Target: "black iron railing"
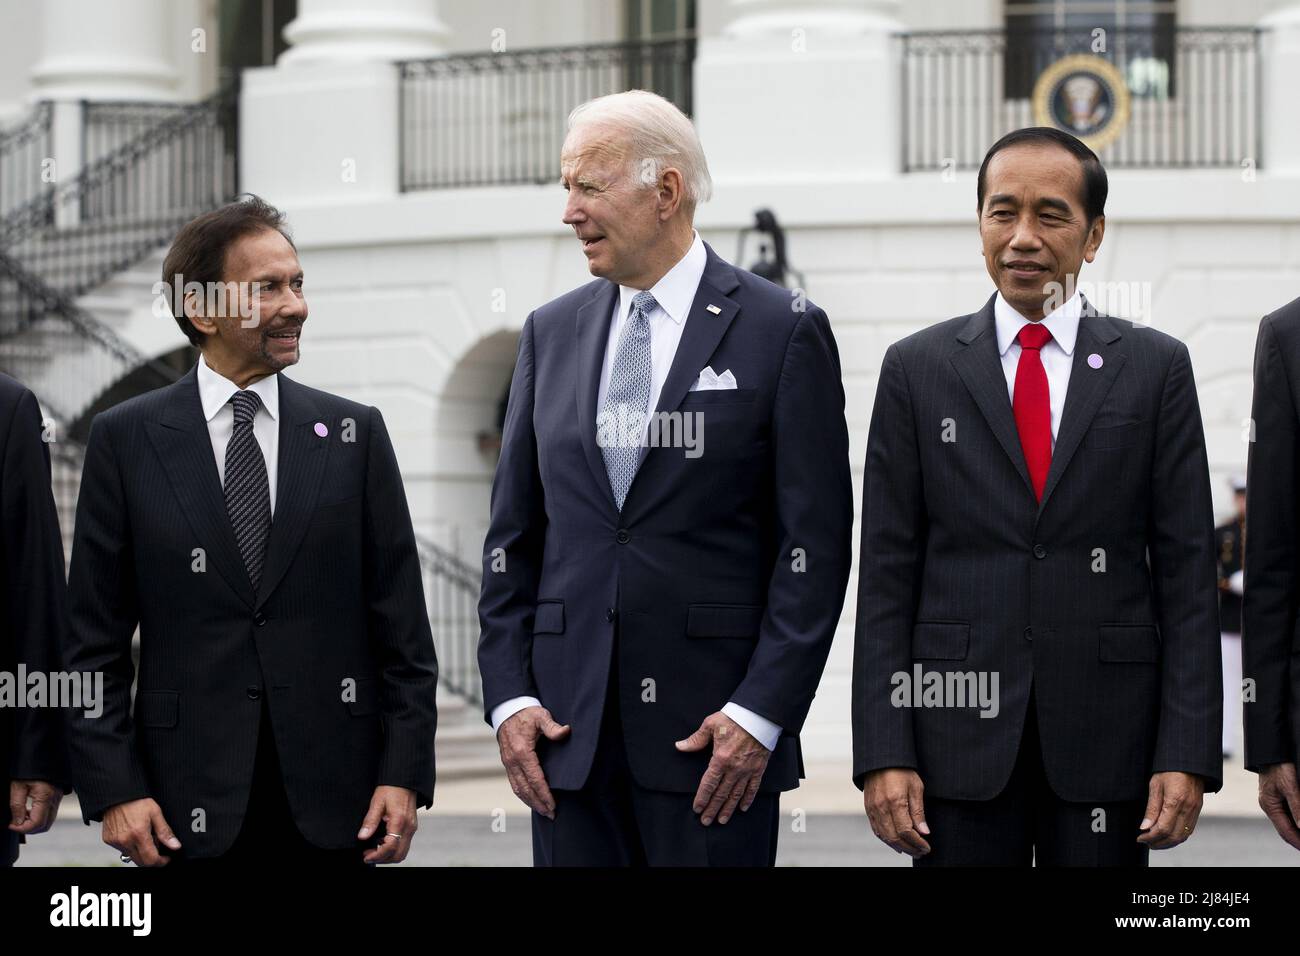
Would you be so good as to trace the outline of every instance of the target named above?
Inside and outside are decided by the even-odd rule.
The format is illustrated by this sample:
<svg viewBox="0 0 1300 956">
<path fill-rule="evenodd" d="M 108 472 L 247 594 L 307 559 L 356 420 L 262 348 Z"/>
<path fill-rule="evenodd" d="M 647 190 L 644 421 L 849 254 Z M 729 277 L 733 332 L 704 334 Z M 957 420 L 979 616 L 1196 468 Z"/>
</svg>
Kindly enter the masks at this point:
<svg viewBox="0 0 1300 956">
<path fill-rule="evenodd" d="M 1108 167 L 1224 167 L 1260 160 L 1260 86 L 1259 31 L 1253 28 L 1179 28 L 1162 31 L 1112 29 L 1101 35 L 1072 29 L 909 33 L 902 35 L 902 166 L 905 171 L 978 168 L 987 147 L 1008 131 L 1038 124 L 1032 96 L 1035 81 L 1048 67 L 1071 54 L 1098 55 L 1117 69 L 1129 94 L 1129 116 L 1115 139 L 1098 153 Z"/>
<path fill-rule="evenodd" d="M 25 269 L 53 288 L 76 297 L 165 244 L 186 221 L 232 198 L 236 191 L 236 89 L 230 85 L 208 99 L 182 107 L 169 107 L 158 121 L 81 170 L 78 175 L 41 193 L 0 220 L 0 244 Z"/>
<path fill-rule="evenodd" d="M 636 88 L 652 90 L 669 99 L 689 115 L 692 111 L 694 38 L 461 55 L 400 63 L 400 178 L 403 191 L 468 186 L 556 182 L 559 177 L 559 158 L 568 113 L 581 102 L 601 95 Z"/>
<path fill-rule="evenodd" d="M 29 202 L 49 188 L 55 177 L 56 171 L 52 166 L 52 128 L 53 106 L 49 101 L 39 102 L 22 122 L 0 132 L 0 218 Z"/>
<path fill-rule="evenodd" d="M 146 135 L 167 121 L 181 118 L 194 110 L 196 103 L 180 103 L 118 101 L 82 101 L 81 106 L 81 142 L 83 167 Z"/>
<path fill-rule="evenodd" d="M 8 252 L 0 248 L 0 369 L 30 387 L 59 428 L 65 430 L 112 384 L 131 372 L 148 372 L 147 388 L 172 382 L 179 373 L 174 368 L 143 355 L 109 327 L 75 304 L 71 296 L 53 287 L 28 270 Z"/>
<path fill-rule="evenodd" d="M 482 706 L 482 692 L 477 663 L 477 650 L 479 627 L 477 612 L 481 575 L 480 570 L 427 539 L 417 535 L 417 547 L 420 555 L 430 624 L 438 654 L 440 681 L 447 690 L 463 698 L 472 705 Z"/>
</svg>

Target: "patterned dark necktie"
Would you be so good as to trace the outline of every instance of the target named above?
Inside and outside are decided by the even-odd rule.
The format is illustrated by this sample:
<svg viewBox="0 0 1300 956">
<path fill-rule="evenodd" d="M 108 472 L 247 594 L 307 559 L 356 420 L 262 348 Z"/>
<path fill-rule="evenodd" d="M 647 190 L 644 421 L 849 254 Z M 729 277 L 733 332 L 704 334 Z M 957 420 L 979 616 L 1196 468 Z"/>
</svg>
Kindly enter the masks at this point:
<svg viewBox="0 0 1300 956">
<path fill-rule="evenodd" d="M 255 593 L 258 589 L 271 522 L 271 513 L 268 475 L 265 460 L 254 435 L 253 421 L 262 403 L 257 393 L 242 389 L 229 399 L 234 409 L 234 426 L 226 451 L 224 479 L 224 490 L 227 509 L 237 543 Z"/>
</svg>

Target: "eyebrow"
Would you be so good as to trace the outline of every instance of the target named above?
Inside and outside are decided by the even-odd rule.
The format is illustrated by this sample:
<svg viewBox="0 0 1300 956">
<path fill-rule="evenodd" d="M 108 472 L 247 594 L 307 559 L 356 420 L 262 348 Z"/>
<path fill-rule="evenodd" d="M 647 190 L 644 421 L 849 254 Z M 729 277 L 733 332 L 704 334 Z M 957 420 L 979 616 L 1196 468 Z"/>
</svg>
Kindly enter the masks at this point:
<svg viewBox="0 0 1300 956">
<path fill-rule="evenodd" d="M 1069 213 L 1073 211 L 1069 203 L 1064 200 L 1054 197 L 1044 197 L 1037 201 L 1038 207 L 1047 207 Z M 998 194 L 988 198 L 987 204 L 991 206 L 1001 203 L 1015 204 L 1015 197 L 1010 194 Z"/>
<path fill-rule="evenodd" d="M 254 278 L 252 281 L 257 282 L 279 282 L 283 277 L 279 274 L 263 274 Z M 299 271 L 290 276 L 289 281 L 303 278 L 303 272 Z"/>
</svg>

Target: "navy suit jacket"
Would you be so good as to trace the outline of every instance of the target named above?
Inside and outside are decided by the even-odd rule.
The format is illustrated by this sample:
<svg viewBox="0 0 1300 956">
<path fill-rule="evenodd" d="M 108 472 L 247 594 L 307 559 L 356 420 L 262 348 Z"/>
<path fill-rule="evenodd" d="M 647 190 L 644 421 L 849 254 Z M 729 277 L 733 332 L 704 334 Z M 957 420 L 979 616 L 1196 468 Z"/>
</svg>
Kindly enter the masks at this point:
<svg viewBox="0 0 1300 956">
<path fill-rule="evenodd" d="M 656 790 L 694 792 L 711 754 L 681 754 L 673 746 L 731 700 L 784 728 L 761 784 L 765 791 L 793 789 L 802 774 L 799 734 L 823 669 L 842 607 L 851 559 L 852 496 L 839 357 L 825 312 L 808 302 L 802 310 L 790 292 L 727 263 L 707 248 L 707 263 L 656 410 L 695 414 L 703 429 L 703 454 L 689 459 L 680 446 L 646 450 L 620 513 L 615 504 L 596 434 L 597 392 L 618 286 L 602 278 L 532 312 L 523 327 L 493 491 L 480 606 L 480 662 L 486 711 L 514 696 L 535 695 L 571 733 L 565 741 L 541 743 L 540 756 L 550 787 L 581 789 L 592 765 L 612 663 L 615 624 L 618 630 L 617 688 L 629 766 L 638 784 Z M 735 375 L 736 390 L 688 391 L 705 365 Z"/>
<path fill-rule="evenodd" d="M 78 506 L 69 583 L 71 626 L 65 654 L 70 670 L 104 672 L 104 713 L 96 720 L 71 712 L 73 775 L 87 822 L 118 803 L 153 796 L 190 857 L 211 857 L 226 851 L 240 831 L 252 781 L 262 710 L 267 707 L 293 821 L 309 843 L 328 848 L 352 847 L 376 785 L 414 789 L 424 807 L 432 803 L 437 667 L 426 609 L 418 555 L 396 458 L 379 410 L 279 377 L 280 410 L 276 505 L 259 588 L 254 592 L 232 531 L 193 368 L 177 383 L 129 400 L 95 417 L 89 438 Z M 140 626 L 138 685 L 132 708 L 132 633 Z"/>
</svg>

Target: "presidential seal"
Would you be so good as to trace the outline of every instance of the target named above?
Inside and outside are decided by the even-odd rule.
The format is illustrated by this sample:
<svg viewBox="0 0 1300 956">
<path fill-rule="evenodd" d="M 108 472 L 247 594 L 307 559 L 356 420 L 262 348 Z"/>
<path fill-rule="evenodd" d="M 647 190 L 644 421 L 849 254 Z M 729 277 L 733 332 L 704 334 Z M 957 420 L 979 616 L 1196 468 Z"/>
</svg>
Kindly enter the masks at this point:
<svg viewBox="0 0 1300 956">
<path fill-rule="evenodd" d="M 1112 63 L 1102 57 L 1088 54 L 1075 54 L 1060 59 L 1045 69 L 1034 84 L 1033 99 L 1035 120 L 1039 125 L 1055 127 L 1076 136 L 1094 151 L 1099 151 L 1114 141 L 1121 133 L 1129 118 L 1130 95 L 1122 74 Z"/>
</svg>

